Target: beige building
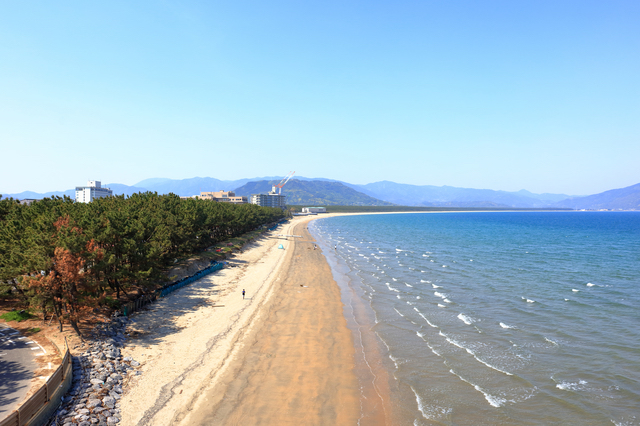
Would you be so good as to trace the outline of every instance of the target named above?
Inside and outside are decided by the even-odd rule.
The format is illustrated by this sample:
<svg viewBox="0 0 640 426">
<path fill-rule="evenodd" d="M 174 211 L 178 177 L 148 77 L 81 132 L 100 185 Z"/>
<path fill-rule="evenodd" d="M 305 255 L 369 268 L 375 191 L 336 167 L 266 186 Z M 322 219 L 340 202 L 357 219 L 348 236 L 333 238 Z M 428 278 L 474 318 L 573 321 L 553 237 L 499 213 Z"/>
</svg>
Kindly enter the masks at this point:
<svg viewBox="0 0 640 426">
<path fill-rule="evenodd" d="M 207 200 L 211 200 L 219 202 L 227 202 L 237 204 L 243 204 L 248 202 L 247 197 L 240 196 L 236 196 L 233 191 L 218 191 L 214 192 L 202 192 L 198 198 Z"/>
</svg>

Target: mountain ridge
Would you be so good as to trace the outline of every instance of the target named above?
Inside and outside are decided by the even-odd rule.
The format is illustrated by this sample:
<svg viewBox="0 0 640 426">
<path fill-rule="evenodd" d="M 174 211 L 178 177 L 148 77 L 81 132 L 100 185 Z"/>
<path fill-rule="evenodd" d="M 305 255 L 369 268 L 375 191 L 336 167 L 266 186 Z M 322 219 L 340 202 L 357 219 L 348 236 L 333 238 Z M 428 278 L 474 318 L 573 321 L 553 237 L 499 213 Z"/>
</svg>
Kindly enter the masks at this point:
<svg viewBox="0 0 640 426">
<path fill-rule="evenodd" d="M 345 205 L 397 205 L 431 207 L 545 208 L 602 209 L 613 209 L 636 210 L 640 209 L 640 183 L 629 187 L 614 189 L 597 194 L 585 196 L 571 196 L 564 194 L 536 194 L 524 189 L 514 192 L 444 186 L 402 184 L 389 181 L 382 181 L 365 184 L 355 184 L 327 178 L 309 178 L 298 176 L 283 188 L 283 193 L 289 195 L 288 203 L 338 205 L 335 203 L 348 203 Z M 249 178 L 234 180 L 223 180 L 207 177 L 197 177 L 185 179 L 152 178 L 141 181 L 132 186 L 114 183 L 103 185 L 113 190 L 115 195 L 131 195 L 137 192 L 151 191 L 161 193 L 174 193 L 181 196 L 197 195 L 202 191 L 212 191 L 225 190 L 236 191 L 253 182 L 264 182 L 256 187 L 256 192 L 268 192 L 272 184 L 280 182 L 281 177 L 270 176 L 261 178 Z M 75 189 L 43 193 L 27 191 L 16 194 L 6 194 L 3 198 L 36 199 L 54 196 L 65 196 L 74 197 Z M 336 192 L 332 198 L 329 188 L 337 183 L 343 186 L 334 187 Z M 303 188 L 302 182 L 317 182 Z M 297 194 L 289 193 L 291 189 L 302 192 Z M 238 195 L 248 195 L 243 188 Z M 293 181 L 298 181 L 296 189 L 292 185 Z M 346 192 L 345 188 L 352 189 L 354 193 Z M 364 194 L 372 199 L 362 198 Z"/>
</svg>

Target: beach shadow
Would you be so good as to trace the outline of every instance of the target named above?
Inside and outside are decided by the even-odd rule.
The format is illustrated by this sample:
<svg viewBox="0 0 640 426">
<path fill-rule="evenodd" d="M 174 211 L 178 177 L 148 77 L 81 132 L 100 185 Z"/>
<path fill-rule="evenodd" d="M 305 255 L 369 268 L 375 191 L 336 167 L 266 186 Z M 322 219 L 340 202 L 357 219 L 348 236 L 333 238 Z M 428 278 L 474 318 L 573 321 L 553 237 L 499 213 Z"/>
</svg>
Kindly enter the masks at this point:
<svg viewBox="0 0 640 426">
<path fill-rule="evenodd" d="M 161 343 L 166 337 L 179 332 L 186 327 L 178 325 L 178 321 L 186 314 L 205 308 L 218 309 L 224 305 L 217 305 L 215 300 L 210 300 L 211 296 L 219 295 L 220 289 L 208 277 L 204 277 L 197 281 L 176 291 L 169 296 L 160 299 L 156 302 L 148 305 L 137 313 L 131 315 L 127 329 L 129 335 L 126 343 L 147 346 L 151 346 Z"/>
</svg>

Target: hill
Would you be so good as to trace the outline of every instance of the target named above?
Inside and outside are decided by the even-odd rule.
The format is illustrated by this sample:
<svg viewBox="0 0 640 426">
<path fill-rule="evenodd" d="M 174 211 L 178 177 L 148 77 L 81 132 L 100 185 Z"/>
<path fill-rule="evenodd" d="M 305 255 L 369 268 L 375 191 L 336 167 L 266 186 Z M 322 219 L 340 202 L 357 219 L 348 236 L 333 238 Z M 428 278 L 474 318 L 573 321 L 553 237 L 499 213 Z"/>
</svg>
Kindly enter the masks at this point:
<svg viewBox="0 0 640 426">
<path fill-rule="evenodd" d="M 640 183 L 628 187 L 606 191 L 601 193 L 583 197 L 575 197 L 556 203 L 555 206 L 563 208 L 582 209 L 611 209 L 634 210 L 640 210 Z"/>
<path fill-rule="evenodd" d="M 381 181 L 364 185 L 347 185 L 370 196 L 396 204 L 412 206 L 447 207 L 486 207 L 509 208 L 545 208 L 570 196 L 562 194 L 534 194 L 525 190 L 515 192 L 499 191 L 484 189 L 461 188 L 448 186 L 439 186 L 426 185 L 422 186 L 396 183 L 388 181 Z"/>
<path fill-rule="evenodd" d="M 309 206 L 320 205 L 324 206 L 333 205 L 368 206 L 389 206 L 394 204 L 379 200 L 357 191 L 339 182 L 331 181 L 305 180 L 293 179 L 286 184 L 282 191 L 283 195 L 287 196 L 286 202 L 290 205 L 304 205 Z M 266 193 L 270 191 L 273 185 L 277 184 L 280 180 L 278 180 L 250 182 L 240 187 L 235 189 L 236 195 L 249 197 L 251 194 Z"/>
</svg>

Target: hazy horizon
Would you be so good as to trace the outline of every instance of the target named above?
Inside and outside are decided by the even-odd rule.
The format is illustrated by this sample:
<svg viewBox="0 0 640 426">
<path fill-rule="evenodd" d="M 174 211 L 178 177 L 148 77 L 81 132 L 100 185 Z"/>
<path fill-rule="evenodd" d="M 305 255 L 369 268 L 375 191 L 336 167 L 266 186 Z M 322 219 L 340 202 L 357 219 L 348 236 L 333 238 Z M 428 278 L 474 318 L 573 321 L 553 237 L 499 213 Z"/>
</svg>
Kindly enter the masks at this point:
<svg viewBox="0 0 640 426">
<path fill-rule="evenodd" d="M 72 187 L 64 189 L 51 189 L 44 191 L 34 191 L 30 189 L 26 189 L 16 192 L 2 192 L 0 188 L 0 195 L 9 194 L 19 194 L 25 192 L 33 192 L 43 194 L 53 192 L 64 192 L 69 190 L 73 190 L 76 186 L 85 186 L 89 180 L 95 180 L 101 182 L 102 187 L 107 187 L 110 185 L 125 185 L 129 187 L 144 187 L 143 183 L 148 180 L 172 180 L 176 181 L 196 179 L 205 179 L 210 178 L 219 180 L 225 182 L 236 182 L 240 180 L 258 181 L 263 180 L 277 180 L 277 178 L 272 178 L 268 176 L 247 178 L 231 179 L 222 179 L 218 177 L 208 176 L 195 176 L 190 178 L 176 179 L 156 177 L 152 178 L 146 178 L 132 184 L 117 182 L 106 182 L 99 179 L 88 179 Z M 403 182 L 396 182 L 385 179 L 380 181 L 359 183 L 340 181 L 336 179 L 324 177 L 316 177 L 294 176 L 292 179 L 300 178 L 304 180 L 327 180 L 343 182 L 355 185 L 364 185 L 381 182 L 389 182 L 402 185 L 414 185 Z M 526 188 L 514 191 L 507 191 L 499 189 L 487 188 L 455 187 L 460 188 L 482 190 L 503 191 L 512 193 L 516 193 L 520 191 L 527 191 L 536 194 L 545 194 L 531 191 Z M 575 197 L 594 195 L 595 194 L 566 194 L 557 192 L 549 194 L 560 194 Z M 439 187 L 453 187 L 450 185 L 437 185 Z M 415 185 L 418 186 L 436 186 L 436 185 Z M 610 188 L 604 191 L 606 191 L 620 188 Z M 232 190 L 236 188 L 224 188 L 227 190 Z M 214 190 L 221 190 L 220 187 Z M 211 187 L 209 190 L 213 190 Z"/>
<path fill-rule="evenodd" d="M 40 4 L 6 3 L 0 18 L 3 93 L 0 99 L 0 138 L 4 163 L 0 171 L 0 193 L 47 192 L 83 185 L 90 179 L 133 185 L 154 175 L 179 180 L 195 175 L 235 181 L 250 176 L 284 175 L 292 169 L 302 176 L 320 176 L 357 184 L 387 180 L 400 183 L 541 193 L 592 194 L 640 183 L 640 54 L 640 3 L 628 0 L 610 2 L 552 1 L 437 2 L 433 1 L 366 2 L 333 0 L 319 3 L 276 2 L 142 2 L 74 3 L 64 1 Z"/>
</svg>

